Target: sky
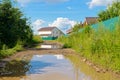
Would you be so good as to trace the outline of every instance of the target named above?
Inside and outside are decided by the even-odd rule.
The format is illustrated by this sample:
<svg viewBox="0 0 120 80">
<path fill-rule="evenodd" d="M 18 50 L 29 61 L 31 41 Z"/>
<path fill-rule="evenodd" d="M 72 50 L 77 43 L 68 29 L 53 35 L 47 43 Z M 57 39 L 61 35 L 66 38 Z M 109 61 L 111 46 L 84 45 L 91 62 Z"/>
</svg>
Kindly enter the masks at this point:
<svg viewBox="0 0 120 80">
<path fill-rule="evenodd" d="M 65 33 L 66 33 L 66 30 L 70 29 L 72 27 L 77 23 L 83 22 L 85 19 L 85 17 L 97 17 L 97 15 L 101 10 L 105 10 L 106 9 L 108 4 L 110 4 L 114 1 L 118 1 L 116 0 L 17 0 L 18 4 L 18 6 L 27 18 L 29 18 L 31 23 L 34 34 L 38 34 L 38 29 L 42 28 L 43 27 L 50 27 L 55 26 L 57 27 Z"/>
</svg>

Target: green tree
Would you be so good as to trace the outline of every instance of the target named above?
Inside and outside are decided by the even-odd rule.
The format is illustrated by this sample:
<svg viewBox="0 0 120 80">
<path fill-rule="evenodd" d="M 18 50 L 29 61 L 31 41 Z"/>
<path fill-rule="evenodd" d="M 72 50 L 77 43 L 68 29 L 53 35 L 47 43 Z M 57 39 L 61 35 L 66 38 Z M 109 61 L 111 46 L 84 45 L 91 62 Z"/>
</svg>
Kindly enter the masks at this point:
<svg viewBox="0 0 120 80">
<path fill-rule="evenodd" d="M 32 31 L 30 27 L 30 24 L 28 24 L 28 19 L 24 17 L 23 13 L 20 11 L 20 9 L 13 6 L 11 1 L 9 0 L 2 0 L 2 2 L 0 4 L 0 37 L 1 45 L 4 44 L 8 46 L 9 47 L 14 47 L 16 44 L 18 40 L 24 42 L 24 43 L 28 42 L 32 40 L 32 34 L 33 36 Z"/>
<path fill-rule="evenodd" d="M 77 32 L 82 28 L 83 28 L 82 24 L 78 24 L 74 25 L 74 26 L 72 30 L 73 32 Z"/>
<path fill-rule="evenodd" d="M 103 21 L 109 19 L 120 15 L 120 2 L 113 2 L 113 4 L 108 6 L 108 8 L 106 10 L 102 11 L 98 14 L 99 18 L 99 21 Z"/>
</svg>

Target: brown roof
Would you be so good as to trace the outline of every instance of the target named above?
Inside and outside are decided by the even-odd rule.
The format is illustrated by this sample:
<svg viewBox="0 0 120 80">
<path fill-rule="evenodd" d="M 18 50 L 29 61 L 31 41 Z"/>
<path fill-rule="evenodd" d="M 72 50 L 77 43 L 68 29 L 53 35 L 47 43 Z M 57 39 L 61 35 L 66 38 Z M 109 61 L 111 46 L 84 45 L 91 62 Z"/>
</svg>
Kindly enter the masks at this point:
<svg viewBox="0 0 120 80">
<path fill-rule="evenodd" d="M 55 28 L 57 27 L 43 27 L 45 28 L 41 28 L 37 31 L 51 31 Z"/>
<path fill-rule="evenodd" d="M 86 21 L 88 25 L 94 24 L 98 22 L 98 17 L 86 17 Z"/>
</svg>

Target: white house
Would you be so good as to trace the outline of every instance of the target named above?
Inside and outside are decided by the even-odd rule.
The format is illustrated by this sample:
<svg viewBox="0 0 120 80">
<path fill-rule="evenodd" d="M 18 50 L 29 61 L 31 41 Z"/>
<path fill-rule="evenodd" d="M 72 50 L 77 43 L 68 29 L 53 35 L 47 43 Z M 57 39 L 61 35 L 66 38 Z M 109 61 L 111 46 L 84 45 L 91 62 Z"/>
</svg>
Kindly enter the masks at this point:
<svg viewBox="0 0 120 80">
<path fill-rule="evenodd" d="M 45 28 L 40 28 L 38 31 L 39 35 L 45 40 L 47 40 L 52 39 L 52 40 L 61 36 L 65 34 L 64 33 L 56 27 L 43 27 Z"/>
</svg>

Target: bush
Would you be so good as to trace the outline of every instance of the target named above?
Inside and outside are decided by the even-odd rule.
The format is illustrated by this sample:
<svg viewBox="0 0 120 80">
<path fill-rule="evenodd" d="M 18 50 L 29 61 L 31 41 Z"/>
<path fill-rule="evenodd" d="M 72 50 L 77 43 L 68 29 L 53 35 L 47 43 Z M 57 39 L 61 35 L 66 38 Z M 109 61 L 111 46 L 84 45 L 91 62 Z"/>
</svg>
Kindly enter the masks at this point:
<svg viewBox="0 0 120 80">
<path fill-rule="evenodd" d="M 19 51 L 23 50 L 23 48 L 20 41 L 18 41 L 15 47 L 11 48 L 9 48 L 4 44 L 1 50 L 0 51 L 0 59 L 6 57 L 7 57 L 15 53 L 17 52 L 15 51 Z"/>
<path fill-rule="evenodd" d="M 35 43 L 39 43 L 43 42 L 42 38 L 38 35 L 34 35 L 33 38 L 33 42 Z"/>
<path fill-rule="evenodd" d="M 72 46 L 67 43 L 66 42 L 63 46 L 63 48 L 72 48 L 70 47 Z"/>
<path fill-rule="evenodd" d="M 5 45 L 4 44 L 1 51 L 0 49 L 0 58 L 7 57 L 12 54 L 16 52 L 14 49 L 7 49 L 9 48 Z"/>
</svg>

